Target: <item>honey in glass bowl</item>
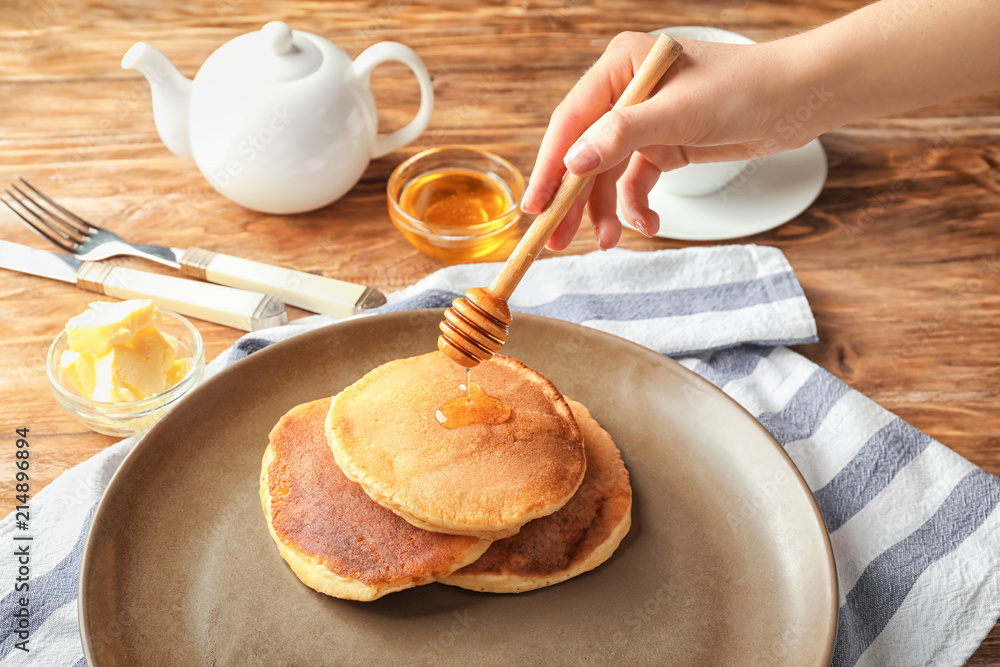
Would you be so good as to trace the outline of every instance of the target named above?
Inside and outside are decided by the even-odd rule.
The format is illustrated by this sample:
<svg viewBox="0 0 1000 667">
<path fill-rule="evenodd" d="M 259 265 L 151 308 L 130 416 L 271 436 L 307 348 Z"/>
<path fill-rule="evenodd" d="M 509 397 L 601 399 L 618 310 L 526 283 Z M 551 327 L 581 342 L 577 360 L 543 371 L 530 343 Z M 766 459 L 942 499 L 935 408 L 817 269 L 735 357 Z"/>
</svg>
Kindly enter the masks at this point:
<svg viewBox="0 0 1000 667">
<path fill-rule="evenodd" d="M 503 259 L 513 247 L 520 215 L 518 203 L 523 192 L 523 180 L 517 169 L 503 158 L 482 150 L 457 147 L 445 147 L 423 152 L 401 164 L 390 177 L 388 188 L 390 217 L 395 225 L 418 250 L 449 263 Z"/>
</svg>

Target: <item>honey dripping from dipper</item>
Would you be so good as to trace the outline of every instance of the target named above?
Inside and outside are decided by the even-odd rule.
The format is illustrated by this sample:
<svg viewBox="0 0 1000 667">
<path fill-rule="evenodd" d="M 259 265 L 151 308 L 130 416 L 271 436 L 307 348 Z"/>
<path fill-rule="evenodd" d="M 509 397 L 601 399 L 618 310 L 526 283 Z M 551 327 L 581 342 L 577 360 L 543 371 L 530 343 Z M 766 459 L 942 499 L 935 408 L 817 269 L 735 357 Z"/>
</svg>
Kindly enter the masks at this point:
<svg viewBox="0 0 1000 667">
<path fill-rule="evenodd" d="M 471 380 L 471 368 L 466 368 L 466 378 L 464 384 L 460 384 L 459 388 L 463 393 L 445 403 L 437 410 L 436 415 L 437 420 L 443 427 L 451 429 L 472 424 L 499 424 L 507 421 L 511 415 L 511 408 L 502 401 L 488 394 Z"/>
</svg>

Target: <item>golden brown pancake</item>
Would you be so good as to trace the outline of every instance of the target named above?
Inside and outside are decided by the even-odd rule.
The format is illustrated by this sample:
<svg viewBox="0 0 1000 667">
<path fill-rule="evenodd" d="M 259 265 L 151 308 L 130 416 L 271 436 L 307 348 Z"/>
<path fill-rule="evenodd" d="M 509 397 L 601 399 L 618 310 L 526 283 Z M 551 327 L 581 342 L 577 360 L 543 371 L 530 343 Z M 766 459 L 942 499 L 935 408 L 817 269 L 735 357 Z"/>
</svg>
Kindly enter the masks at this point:
<svg viewBox="0 0 1000 667">
<path fill-rule="evenodd" d="M 282 556 L 301 581 L 317 591 L 336 597 L 357 600 L 373 600 L 389 593 L 433 581 L 476 559 L 490 543 L 466 536 L 454 536 L 420 530 L 372 501 L 357 484 L 347 479 L 336 465 L 325 435 L 325 423 L 331 399 L 327 398 L 295 407 L 280 419 L 272 430 L 262 465 L 260 495 L 270 531 Z"/>
<path fill-rule="evenodd" d="M 567 398 L 584 436 L 587 459 L 587 470 L 583 482 L 574 497 L 558 512 L 525 525 L 517 535 L 493 543 L 482 557 L 473 563 L 442 579 L 443 583 L 473 590 L 500 593 L 513 593 L 531 590 L 555 584 L 597 567 L 611 556 L 629 530 L 631 523 L 631 491 L 628 472 L 611 437 L 594 419 L 583 405 Z"/>
<path fill-rule="evenodd" d="M 359 483 L 373 500 L 399 514 L 412 524 L 429 530 L 494 539 L 514 535 L 523 524 L 558 510 L 570 499 L 582 480 L 586 465 L 582 435 L 564 398 L 548 380 L 514 359 L 498 356 L 474 368 L 471 381 L 512 408 L 509 420 L 499 424 L 471 424 L 452 429 L 445 428 L 436 420 L 437 409 L 460 393 L 459 386 L 465 382 L 465 371 L 437 351 L 379 366 L 334 398 L 327 423 L 328 437 L 338 464 L 349 478 Z"/>
</svg>

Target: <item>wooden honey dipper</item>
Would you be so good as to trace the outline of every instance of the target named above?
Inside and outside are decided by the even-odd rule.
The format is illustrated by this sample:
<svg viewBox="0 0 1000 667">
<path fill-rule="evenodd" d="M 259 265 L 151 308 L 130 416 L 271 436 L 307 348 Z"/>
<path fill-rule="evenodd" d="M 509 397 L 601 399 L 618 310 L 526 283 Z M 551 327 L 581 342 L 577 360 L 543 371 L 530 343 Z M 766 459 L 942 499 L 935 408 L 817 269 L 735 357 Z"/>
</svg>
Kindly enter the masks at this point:
<svg viewBox="0 0 1000 667">
<path fill-rule="evenodd" d="M 567 173 L 554 195 L 548 207 L 537 216 L 500 271 L 487 288 L 474 288 L 467 291 L 465 296 L 454 300 L 451 307 L 445 311 L 438 343 L 439 350 L 459 365 L 470 369 L 495 355 L 506 341 L 512 317 L 507 302 L 526 272 L 571 206 L 580 195 L 590 178 Z M 613 108 L 618 109 L 636 104 L 644 100 L 682 51 L 681 45 L 669 36 L 661 34 L 629 84 Z"/>
</svg>

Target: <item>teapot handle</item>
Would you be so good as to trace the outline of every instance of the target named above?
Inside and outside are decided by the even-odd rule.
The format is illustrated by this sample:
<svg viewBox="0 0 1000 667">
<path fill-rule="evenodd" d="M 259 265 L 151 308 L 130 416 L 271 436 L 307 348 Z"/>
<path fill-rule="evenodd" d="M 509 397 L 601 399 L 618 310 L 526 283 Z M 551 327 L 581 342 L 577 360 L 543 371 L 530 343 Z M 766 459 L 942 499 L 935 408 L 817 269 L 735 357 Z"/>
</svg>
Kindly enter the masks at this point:
<svg viewBox="0 0 1000 667">
<path fill-rule="evenodd" d="M 381 63 L 392 60 L 401 62 L 409 67 L 416 76 L 420 86 L 421 98 L 420 106 L 414 119 L 403 128 L 375 140 L 371 157 L 379 158 L 416 139 L 426 128 L 430 121 L 433 109 L 433 90 L 430 77 L 424 64 L 411 48 L 396 42 L 383 42 L 371 46 L 358 56 L 350 67 L 357 78 L 367 86 L 373 69 Z"/>
</svg>

